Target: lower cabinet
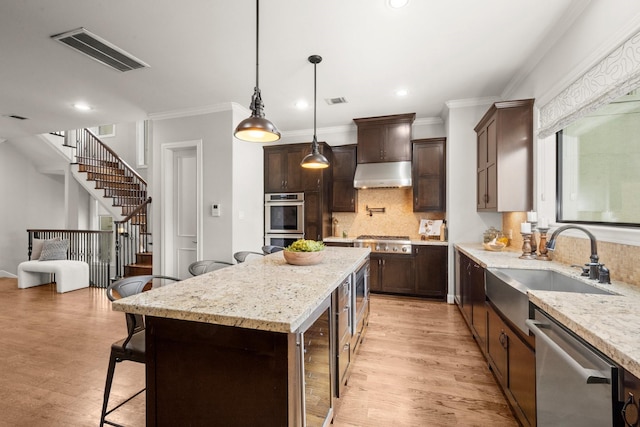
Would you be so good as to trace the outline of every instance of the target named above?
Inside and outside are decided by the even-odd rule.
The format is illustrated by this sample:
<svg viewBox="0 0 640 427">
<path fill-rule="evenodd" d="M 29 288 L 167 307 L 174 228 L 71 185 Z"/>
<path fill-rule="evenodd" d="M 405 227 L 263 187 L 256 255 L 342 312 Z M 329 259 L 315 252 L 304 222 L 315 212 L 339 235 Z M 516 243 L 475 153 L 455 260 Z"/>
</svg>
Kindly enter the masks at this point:
<svg viewBox="0 0 640 427">
<path fill-rule="evenodd" d="M 432 298 L 445 299 L 447 292 L 448 268 L 448 246 L 413 245 L 413 249 L 415 268 L 415 294 Z"/>
<path fill-rule="evenodd" d="M 412 256 L 408 255 L 390 255 L 386 254 L 372 253 L 370 256 L 371 263 L 370 272 L 370 287 L 371 291 L 400 294 L 415 294 L 414 266 L 414 260 Z"/>
<path fill-rule="evenodd" d="M 534 337 L 525 334 L 505 320 L 486 297 L 485 286 L 484 268 L 464 254 L 456 251 L 455 257 L 456 261 L 455 270 L 456 302 L 473 336 L 486 358 L 491 369 L 521 424 L 526 427 L 536 426 L 535 351 Z"/>
<path fill-rule="evenodd" d="M 488 331 L 487 352 L 489 364 L 521 422 L 525 426 L 536 426 L 535 352 L 530 342 L 531 338 L 524 338 L 504 321 L 492 306 L 488 303 Z"/>
</svg>

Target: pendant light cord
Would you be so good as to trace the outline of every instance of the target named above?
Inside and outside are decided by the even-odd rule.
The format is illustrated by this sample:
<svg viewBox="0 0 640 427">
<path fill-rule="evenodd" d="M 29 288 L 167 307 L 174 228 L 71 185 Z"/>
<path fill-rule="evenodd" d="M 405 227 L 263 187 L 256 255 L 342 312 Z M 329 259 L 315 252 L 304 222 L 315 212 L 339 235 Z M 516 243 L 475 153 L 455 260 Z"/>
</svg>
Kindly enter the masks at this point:
<svg viewBox="0 0 640 427">
<path fill-rule="evenodd" d="M 259 77 L 258 79 L 259 73 L 259 0 L 256 0 L 256 88 L 259 88 Z"/>
<path fill-rule="evenodd" d="M 316 71 L 317 63 L 314 63 L 314 131 L 313 140 L 314 148 L 318 147 L 317 146 L 316 129 L 316 117 L 317 103 L 316 96 L 317 90 L 317 86 Z"/>
</svg>

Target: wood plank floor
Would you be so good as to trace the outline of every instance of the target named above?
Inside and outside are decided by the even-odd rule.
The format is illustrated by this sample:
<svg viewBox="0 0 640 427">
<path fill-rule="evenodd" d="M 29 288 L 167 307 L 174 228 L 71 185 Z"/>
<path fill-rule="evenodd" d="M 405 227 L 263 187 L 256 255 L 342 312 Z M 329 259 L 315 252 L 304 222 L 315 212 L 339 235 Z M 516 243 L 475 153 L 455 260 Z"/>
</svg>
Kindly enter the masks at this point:
<svg viewBox="0 0 640 427">
<path fill-rule="evenodd" d="M 517 426 L 515 419 L 455 306 L 415 299 L 373 295 L 369 329 L 352 368 L 351 376 L 343 397 L 336 402 L 335 427 L 440 426 Z M 103 290 L 85 289 L 59 295 L 52 284 L 18 291 L 16 280 L 0 278 L 0 426 L 96 426 L 99 422 L 110 344 L 123 336 L 125 330 L 123 313 L 113 312 Z M 130 362 L 117 365 L 112 394 L 112 403 L 124 398 L 144 387 L 144 366 Z M 112 420 L 130 426 L 144 426 L 144 393 L 110 416 Z"/>
</svg>

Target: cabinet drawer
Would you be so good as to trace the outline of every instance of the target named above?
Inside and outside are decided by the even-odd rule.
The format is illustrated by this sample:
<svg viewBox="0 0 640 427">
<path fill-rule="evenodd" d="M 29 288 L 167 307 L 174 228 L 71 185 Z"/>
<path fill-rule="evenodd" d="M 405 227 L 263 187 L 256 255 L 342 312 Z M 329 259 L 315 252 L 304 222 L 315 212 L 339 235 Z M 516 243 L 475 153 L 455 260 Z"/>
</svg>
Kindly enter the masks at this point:
<svg viewBox="0 0 640 427">
<path fill-rule="evenodd" d="M 339 343 L 337 351 L 337 363 L 338 381 L 341 386 L 346 382 L 347 378 L 346 374 L 351 358 L 351 343 L 350 339 L 351 337 L 347 332 L 342 338 Z"/>
</svg>

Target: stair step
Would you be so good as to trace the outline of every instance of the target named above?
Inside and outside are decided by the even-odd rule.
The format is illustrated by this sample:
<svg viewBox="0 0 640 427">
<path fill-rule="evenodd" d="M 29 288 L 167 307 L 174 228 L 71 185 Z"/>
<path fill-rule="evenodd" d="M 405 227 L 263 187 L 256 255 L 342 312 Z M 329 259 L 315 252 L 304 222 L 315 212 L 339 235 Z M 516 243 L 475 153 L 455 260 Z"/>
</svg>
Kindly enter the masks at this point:
<svg viewBox="0 0 640 427">
<path fill-rule="evenodd" d="M 147 199 L 147 194 L 145 190 L 141 190 L 122 188 L 104 188 L 105 192 L 105 197 L 114 197 L 118 196 L 131 197 L 138 197 L 142 199 Z"/>
<path fill-rule="evenodd" d="M 152 260 L 153 256 L 152 252 L 140 252 L 136 253 L 136 264 L 141 265 L 152 265 Z"/>
<path fill-rule="evenodd" d="M 141 186 L 137 183 L 117 182 L 98 180 L 93 180 L 96 184 L 96 189 L 104 189 L 109 188 L 118 189 L 122 189 L 139 190 Z"/>
<path fill-rule="evenodd" d="M 147 275 L 152 274 L 152 265 L 145 265 L 131 264 L 124 267 L 124 276 L 126 277 L 140 275 Z"/>
<path fill-rule="evenodd" d="M 97 173 L 111 175 L 124 175 L 125 173 L 124 169 L 116 167 L 103 166 L 99 165 L 91 165 L 79 164 L 79 171 L 82 172 L 93 173 Z"/>
<path fill-rule="evenodd" d="M 76 155 L 76 160 L 79 165 L 94 166 L 105 166 L 115 168 L 119 168 L 118 162 L 99 159 L 92 157 L 88 157 L 84 156 Z"/>
<path fill-rule="evenodd" d="M 122 174 L 113 174 L 93 172 L 86 172 L 88 180 L 100 181 L 109 182 L 133 182 L 133 177 Z"/>
</svg>

